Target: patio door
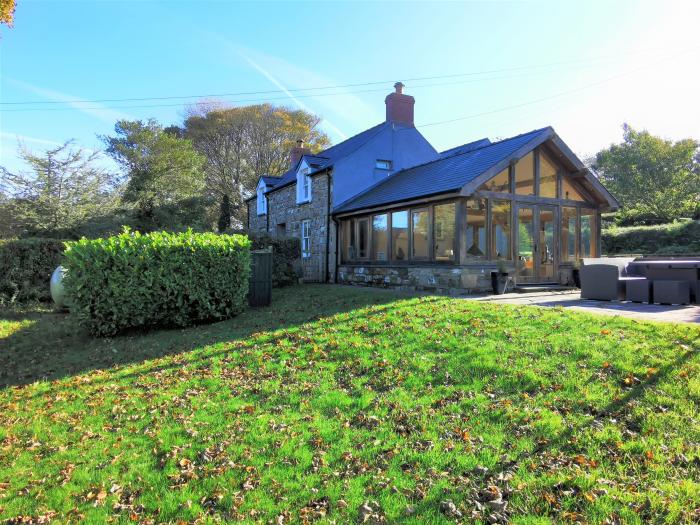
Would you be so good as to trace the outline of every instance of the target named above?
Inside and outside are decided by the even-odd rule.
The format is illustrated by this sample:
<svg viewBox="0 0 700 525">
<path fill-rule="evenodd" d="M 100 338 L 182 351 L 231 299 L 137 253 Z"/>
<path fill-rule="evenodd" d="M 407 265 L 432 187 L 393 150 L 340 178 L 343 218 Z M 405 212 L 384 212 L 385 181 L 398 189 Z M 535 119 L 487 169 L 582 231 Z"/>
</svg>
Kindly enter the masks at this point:
<svg viewBox="0 0 700 525">
<path fill-rule="evenodd" d="M 555 242 L 557 238 L 556 231 L 556 208 L 552 206 L 534 205 L 517 205 L 517 282 L 522 283 L 553 283 L 557 281 L 556 252 Z"/>
</svg>

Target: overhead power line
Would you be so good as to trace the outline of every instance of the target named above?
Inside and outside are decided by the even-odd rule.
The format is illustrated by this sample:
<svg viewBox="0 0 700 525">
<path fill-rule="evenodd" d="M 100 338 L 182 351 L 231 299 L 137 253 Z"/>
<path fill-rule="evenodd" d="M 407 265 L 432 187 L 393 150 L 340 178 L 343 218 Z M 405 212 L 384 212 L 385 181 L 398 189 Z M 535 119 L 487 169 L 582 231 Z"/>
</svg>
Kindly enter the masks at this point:
<svg viewBox="0 0 700 525">
<path fill-rule="evenodd" d="M 187 99 L 199 99 L 273 94 L 286 92 L 277 88 L 276 90 L 253 91 L 247 91 L 228 93 L 218 93 L 145 97 L 121 98 L 81 99 L 58 101 L 14 101 L 0 102 L 0 106 L 46 105 L 65 104 L 109 103 L 122 102 L 134 102 Z M 608 56 L 576 59 L 540 64 L 458 73 L 408 78 L 401 80 L 405 82 L 414 82 L 483 75 L 515 71 L 523 71 L 533 69 L 538 69 L 556 66 L 595 62 L 613 58 Z M 296 93 L 308 91 L 320 91 L 334 89 L 343 89 L 376 85 L 385 85 L 395 80 L 386 80 L 301 88 L 290 88 L 286 91 Z M 304 96 L 320 96 L 318 94 Z M 132 106 L 136 107 L 151 107 L 149 106 Z"/>
<path fill-rule="evenodd" d="M 34 112 L 96 110 L 112 110 L 172 107 L 181 107 L 184 103 L 178 102 L 175 103 L 111 106 L 82 106 L 60 107 L 4 108 L 0 107 L 0 112 Z M 440 82 L 416 85 L 412 84 L 409 88 L 414 89 L 471 83 L 476 82 L 517 78 L 521 78 L 525 76 L 530 76 L 537 73 L 523 73 L 515 75 L 504 75 L 493 77 L 474 79 L 467 79 L 444 82 Z M 294 99 L 334 96 L 343 96 L 386 91 L 386 87 L 358 90 L 294 95 Z M 284 96 L 242 99 L 218 99 L 219 102 L 234 104 L 265 102 L 291 99 L 288 94 Z M 78 104 L 72 101 L 65 104 Z"/>
<path fill-rule="evenodd" d="M 417 125 L 417 127 L 426 127 L 445 124 L 479 117 L 510 110 L 535 104 L 572 94 L 613 81 L 619 78 L 633 74 L 639 71 L 682 56 L 700 48 L 693 48 L 642 66 L 613 76 L 572 89 L 556 93 L 528 101 L 487 111 L 459 117 Z"/>
</svg>

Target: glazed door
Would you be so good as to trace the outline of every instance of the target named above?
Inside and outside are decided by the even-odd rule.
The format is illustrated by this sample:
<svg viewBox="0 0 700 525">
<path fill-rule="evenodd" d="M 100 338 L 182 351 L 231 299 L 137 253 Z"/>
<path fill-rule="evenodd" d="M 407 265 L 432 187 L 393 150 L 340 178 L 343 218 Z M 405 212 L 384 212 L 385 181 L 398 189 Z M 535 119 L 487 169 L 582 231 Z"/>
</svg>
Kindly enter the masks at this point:
<svg viewBox="0 0 700 525">
<path fill-rule="evenodd" d="M 554 244 L 556 239 L 556 208 L 550 206 L 520 205 L 517 208 L 517 283 L 551 283 L 556 282 L 556 248 Z"/>
<path fill-rule="evenodd" d="M 556 208 L 547 206 L 538 206 L 538 237 L 536 246 L 538 262 L 537 267 L 537 282 L 542 283 L 553 283 L 557 281 L 556 276 L 556 262 L 555 258 L 556 252 L 554 243 L 557 238 L 555 234 L 556 216 Z"/>
</svg>

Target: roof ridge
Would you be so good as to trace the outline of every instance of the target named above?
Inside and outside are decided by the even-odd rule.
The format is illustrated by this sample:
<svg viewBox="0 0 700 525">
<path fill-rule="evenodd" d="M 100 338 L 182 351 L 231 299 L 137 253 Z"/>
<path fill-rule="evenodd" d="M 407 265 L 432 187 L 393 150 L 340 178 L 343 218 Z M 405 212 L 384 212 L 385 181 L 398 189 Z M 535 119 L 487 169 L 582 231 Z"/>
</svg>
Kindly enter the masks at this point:
<svg viewBox="0 0 700 525">
<path fill-rule="evenodd" d="M 451 151 L 466 147 L 467 146 L 481 142 L 487 141 L 491 143 L 490 139 L 487 137 L 482 137 L 484 138 L 474 140 L 451 148 L 448 148 L 445 150 L 438 152 L 441 156 L 442 155 Z M 479 149 L 475 147 L 474 149 Z"/>
<path fill-rule="evenodd" d="M 542 128 L 536 129 L 497 141 L 486 144 L 467 151 L 458 152 L 453 155 L 450 155 L 446 157 L 442 157 L 406 168 L 396 172 L 397 174 L 401 172 L 443 160 L 444 160 L 462 155 L 474 153 L 480 150 L 494 146 L 507 141 L 511 140 L 530 134 L 543 131 L 552 127 L 550 125 Z M 461 146 L 463 146 L 471 143 L 466 143 Z M 475 143 L 479 141 L 471 141 Z"/>
<path fill-rule="evenodd" d="M 359 132 L 354 135 L 347 138 L 342 141 L 327 148 L 314 155 L 320 156 L 324 154 L 330 150 L 339 146 L 346 142 L 347 142 L 363 134 L 387 124 L 387 121 L 385 121 Z"/>
</svg>

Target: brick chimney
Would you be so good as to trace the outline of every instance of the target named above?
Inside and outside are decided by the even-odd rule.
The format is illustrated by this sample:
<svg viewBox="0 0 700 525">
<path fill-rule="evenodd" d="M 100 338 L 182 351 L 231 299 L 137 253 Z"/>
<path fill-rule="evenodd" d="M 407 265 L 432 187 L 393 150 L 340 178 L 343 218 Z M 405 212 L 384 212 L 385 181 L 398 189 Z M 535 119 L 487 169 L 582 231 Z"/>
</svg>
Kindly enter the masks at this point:
<svg viewBox="0 0 700 525">
<path fill-rule="evenodd" d="M 395 92 L 388 95 L 385 100 L 386 108 L 386 121 L 407 126 L 414 126 L 414 111 L 415 99 L 411 96 L 403 94 L 404 83 L 398 82 L 394 86 Z"/>
<path fill-rule="evenodd" d="M 294 168 L 301 157 L 306 154 L 310 154 L 311 150 L 307 147 L 304 146 L 304 141 L 300 139 L 296 141 L 296 146 L 291 149 L 290 154 L 290 167 Z"/>
</svg>

